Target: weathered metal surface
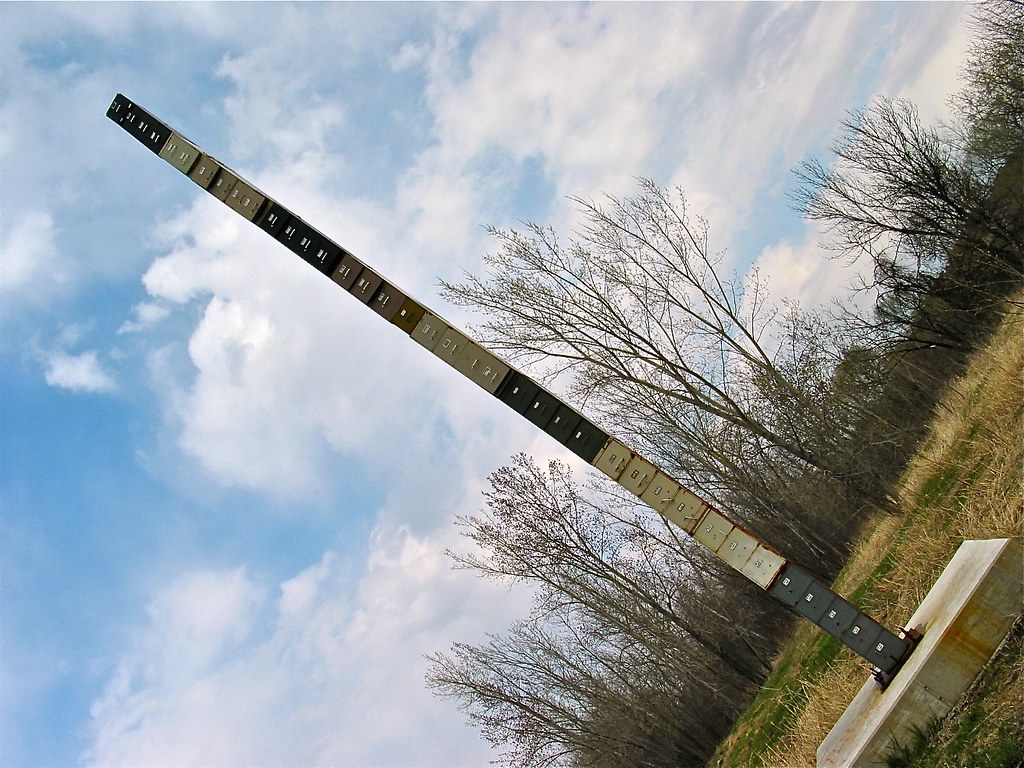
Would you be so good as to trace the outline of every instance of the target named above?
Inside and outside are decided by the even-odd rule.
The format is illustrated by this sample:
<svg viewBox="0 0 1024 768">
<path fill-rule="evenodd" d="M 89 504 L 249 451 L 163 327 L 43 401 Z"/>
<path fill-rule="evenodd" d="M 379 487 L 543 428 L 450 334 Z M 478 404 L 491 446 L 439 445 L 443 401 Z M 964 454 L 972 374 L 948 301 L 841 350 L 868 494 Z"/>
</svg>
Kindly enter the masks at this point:
<svg viewBox="0 0 1024 768">
<path fill-rule="evenodd" d="M 618 479 L 633 456 L 632 451 L 619 441 L 611 438 L 595 460 L 593 465 L 614 480 Z"/>
<path fill-rule="evenodd" d="M 701 499 L 685 488 L 681 488 L 662 514 L 689 534 L 693 533 L 705 513 L 707 506 Z"/>
<path fill-rule="evenodd" d="M 755 550 L 741 570 L 742 573 L 762 588 L 767 590 L 771 585 L 786 562 L 785 558 L 781 555 L 760 542 Z"/>
<path fill-rule="evenodd" d="M 641 499 L 655 510 L 664 515 L 680 490 L 683 486 L 659 470 L 645 492 L 641 495 Z"/>
<path fill-rule="evenodd" d="M 717 551 L 719 557 L 736 570 L 741 571 L 743 567 L 756 547 L 758 542 L 753 536 L 737 527 L 732 530 Z"/>
<path fill-rule="evenodd" d="M 222 166 L 213 159 L 202 153 L 200 157 L 188 174 L 188 177 L 203 189 L 207 189 Z"/>
<path fill-rule="evenodd" d="M 655 477 L 658 471 L 652 463 L 635 454 L 618 479 L 619 484 L 639 497 L 648 487 Z"/>
<path fill-rule="evenodd" d="M 734 523 L 714 510 L 709 509 L 693 534 L 695 538 L 716 553 L 734 528 Z"/>
<path fill-rule="evenodd" d="M 931 719 L 945 715 L 961 698 L 1024 610 L 1024 548 L 1020 538 L 964 542 L 906 625 L 924 634 L 920 643 L 886 689 L 881 690 L 874 680 L 868 680 L 817 750 L 817 768 L 867 768 L 879 765 L 894 741 L 907 744 L 915 728 L 923 729 Z"/>
<path fill-rule="evenodd" d="M 593 462 L 608 439 L 608 434 L 585 418 L 583 418 L 565 441 L 566 446 L 588 463 Z"/>
</svg>

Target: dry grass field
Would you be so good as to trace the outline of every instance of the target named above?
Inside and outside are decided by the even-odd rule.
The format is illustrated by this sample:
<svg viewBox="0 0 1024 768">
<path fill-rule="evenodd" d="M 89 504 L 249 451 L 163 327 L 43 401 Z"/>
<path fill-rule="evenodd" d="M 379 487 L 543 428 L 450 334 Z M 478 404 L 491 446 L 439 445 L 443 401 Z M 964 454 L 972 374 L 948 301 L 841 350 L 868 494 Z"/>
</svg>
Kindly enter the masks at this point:
<svg viewBox="0 0 1024 768">
<path fill-rule="evenodd" d="M 891 627 L 900 626 L 909 618 L 963 540 L 1019 536 L 1024 532 L 1024 477 L 1024 316 L 1009 315 L 988 347 L 976 353 L 966 373 L 949 388 L 930 434 L 904 476 L 900 495 L 905 517 L 879 517 L 872 521 L 836 584 L 836 590 Z M 713 758 L 709 766 L 801 768 L 814 766 L 817 746 L 867 678 L 869 670 L 854 654 L 810 625 L 800 626 L 758 698 Z M 1024 763 L 1024 622 L 1020 621 L 979 679 L 952 713 L 891 755 L 890 768 L 1016 768 Z"/>
</svg>

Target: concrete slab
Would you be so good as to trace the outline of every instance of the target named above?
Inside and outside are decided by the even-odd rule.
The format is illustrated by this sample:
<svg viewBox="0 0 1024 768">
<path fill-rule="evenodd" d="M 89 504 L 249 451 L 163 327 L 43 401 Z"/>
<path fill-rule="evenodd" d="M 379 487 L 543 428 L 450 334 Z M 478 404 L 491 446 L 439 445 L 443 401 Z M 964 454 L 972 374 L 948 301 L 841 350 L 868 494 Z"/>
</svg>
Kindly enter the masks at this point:
<svg viewBox="0 0 1024 768">
<path fill-rule="evenodd" d="M 921 642 L 886 690 L 881 690 L 873 680 L 868 680 L 817 750 L 817 768 L 878 768 L 894 741 L 909 743 L 913 727 L 924 728 L 931 719 L 945 715 L 966 691 L 1024 609 L 1024 546 L 1019 538 L 964 542 L 906 625 L 923 633 Z"/>
</svg>

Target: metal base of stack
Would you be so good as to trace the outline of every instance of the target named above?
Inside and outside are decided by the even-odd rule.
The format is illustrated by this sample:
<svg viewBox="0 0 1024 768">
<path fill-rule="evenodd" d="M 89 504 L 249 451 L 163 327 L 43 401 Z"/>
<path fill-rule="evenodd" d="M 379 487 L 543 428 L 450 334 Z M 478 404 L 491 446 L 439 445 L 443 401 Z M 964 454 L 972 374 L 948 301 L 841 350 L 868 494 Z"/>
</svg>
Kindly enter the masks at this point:
<svg viewBox="0 0 1024 768">
<path fill-rule="evenodd" d="M 1019 538 L 964 542 L 906 625 L 922 634 L 922 639 L 899 672 L 884 690 L 873 680 L 868 680 L 817 750 L 817 768 L 866 768 L 879 765 L 895 743 L 907 744 L 915 728 L 922 729 L 933 719 L 945 715 L 965 693 L 1024 610 L 1024 546 Z"/>
</svg>

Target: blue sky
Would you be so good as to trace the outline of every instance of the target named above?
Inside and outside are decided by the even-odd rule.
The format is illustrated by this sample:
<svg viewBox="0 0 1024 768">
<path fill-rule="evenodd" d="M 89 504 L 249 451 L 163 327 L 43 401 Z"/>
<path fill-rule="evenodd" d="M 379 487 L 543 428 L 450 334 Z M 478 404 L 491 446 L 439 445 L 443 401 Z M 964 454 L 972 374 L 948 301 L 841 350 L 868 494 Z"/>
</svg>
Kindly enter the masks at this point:
<svg viewBox="0 0 1024 768">
<path fill-rule="evenodd" d="M 528 608 L 528 595 L 451 571 L 443 550 L 463 546 L 451 521 L 478 509 L 487 476 L 516 452 L 569 459 L 560 447 L 425 353 L 147 151 L 103 116 L 119 90 L 237 170 L 422 301 L 465 326 L 474 319 L 437 299 L 437 280 L 456 279 L 492 247 L 482 227 L 533 220 L 568 231 L 576 215 L 567 195 L 629 194 L 639 175 L 682 186 L 737 270 L 759 265 L 775 296 L 819 304 L 851 280 L 851 274 L 823 256 L 818 237 L 785 203 L 795 164 L 834 141 L 838 119 L 878 94 L 913 98 L 927 119 L 943 118 L 966 41 L 959 4 L 188 4 L 4 3 L 0 31 L 0 260 L 0 763 L 13 766 L 98 765 L 480 766 L 496 756 L 452 706 L 423 689 L 424 654 L 500 631 Z"/>
</svg>

